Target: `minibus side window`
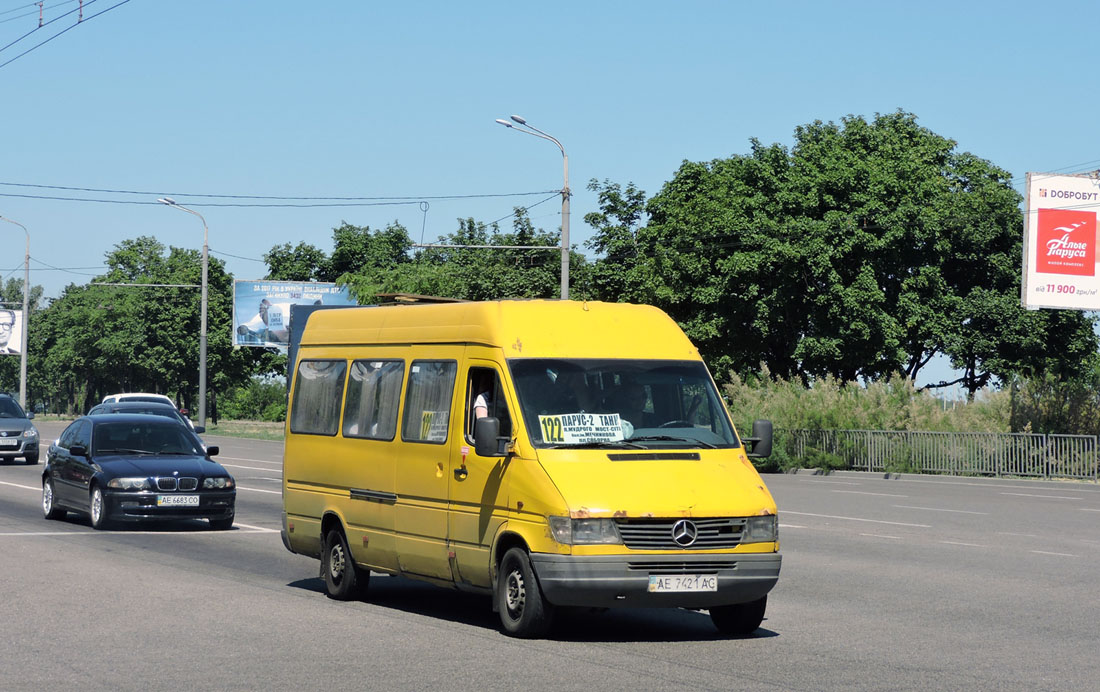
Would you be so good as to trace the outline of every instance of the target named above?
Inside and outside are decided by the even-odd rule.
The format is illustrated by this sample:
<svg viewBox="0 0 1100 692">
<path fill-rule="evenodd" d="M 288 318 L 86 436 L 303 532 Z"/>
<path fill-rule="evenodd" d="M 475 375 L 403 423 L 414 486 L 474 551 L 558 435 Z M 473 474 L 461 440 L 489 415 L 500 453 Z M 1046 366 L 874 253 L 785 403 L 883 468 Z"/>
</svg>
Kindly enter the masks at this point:
<svg viewBox="0 0 1100 692">
<path fill-rule="evenodd" d="M 465 424 L 465 436 L 470 443 L 474 442 L 474 425 L 476 418 L 481 416 L 496 417 L 500 422 L 499 436 L 511 438 L 512 432 L 511 420 L 500 380 L 495 370 L 491 368 L 475 367 L 469 369 L 465 400 L 466 409 Z M 484 404 L 483 408 L 477 405 Z"/>
<path fill-rule="evenodd" d="M 412 361 L 409 372 L 402 428 L 402 439 L 406 441 L 441 444 L 446 442 L 458 363 L 451 361 Z"/>
<path fill-rule="evenodd" d="M 401 389 L 404 371 L 404 362 L 399 360 L 357 360 L 352 363 L 349 374 L 342 430 L 344 436 L 383 440 L 392 440 L 396 432 Z"/>
<path fill-rule="evenodd" d="M 305 360 L 300 362 L 295 382 L 295 388 L 290 425 L 291 433 L 313 434 L 335 436 L 339 428 L 340 413 L 344 383 L 344 377 L 347 365 L 344 360 Z"/>
</svg>

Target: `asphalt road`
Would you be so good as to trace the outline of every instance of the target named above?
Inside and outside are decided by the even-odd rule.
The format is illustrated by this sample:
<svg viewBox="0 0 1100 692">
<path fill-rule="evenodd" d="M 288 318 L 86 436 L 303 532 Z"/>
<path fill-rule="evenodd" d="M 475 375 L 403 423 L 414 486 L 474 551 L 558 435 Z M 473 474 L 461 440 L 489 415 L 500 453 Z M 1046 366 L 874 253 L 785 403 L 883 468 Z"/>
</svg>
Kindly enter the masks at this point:
<svg viewBox="0 0 1100 692">
<path fill-rule="evenodd" d="M 207 436 L 238 481 L 238 520 L 232 532 L 208 531 L 202 522 L 106 532 L 92 531 L 85 516 L 52 523 L 41 518 L 40 465 L 0 464 L 0 690 L 266 689 L 711 690 L 1093 690 L 1099 677 L 1100 486 L 1084 483 L 907 477 L 889 480 L 867 474 L 769 476 L 765 479 L 779 503 L 784 566 L 762 629 L 749 639 L 722 639 L 701 612 L 652 610 L 570 615 L 547 640 L 523 641 L 502 636 L 487 599 L 375 574 L 366 601 L 343 603 L 325 598 L 316 561 L 289 554 L 279 541 L 281 443 Z M 40 423 L 44 441 L 57 436 L 60 424 Z"/>
</svg>

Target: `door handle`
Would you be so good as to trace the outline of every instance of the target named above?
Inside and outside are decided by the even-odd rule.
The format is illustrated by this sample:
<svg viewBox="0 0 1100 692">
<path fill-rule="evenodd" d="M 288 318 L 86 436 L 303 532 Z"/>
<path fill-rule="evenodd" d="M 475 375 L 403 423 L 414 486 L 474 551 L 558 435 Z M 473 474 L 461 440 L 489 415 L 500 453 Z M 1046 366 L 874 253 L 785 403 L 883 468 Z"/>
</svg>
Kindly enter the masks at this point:
<svg viewBox="0 0 1100 692">
<path fill-rule="evenodd" d="M 461 481 L 465 480 L 468 476 L 468 470 L 464 464 L 454 470 L 454 476 L 456 480 Z"/>
</svg>

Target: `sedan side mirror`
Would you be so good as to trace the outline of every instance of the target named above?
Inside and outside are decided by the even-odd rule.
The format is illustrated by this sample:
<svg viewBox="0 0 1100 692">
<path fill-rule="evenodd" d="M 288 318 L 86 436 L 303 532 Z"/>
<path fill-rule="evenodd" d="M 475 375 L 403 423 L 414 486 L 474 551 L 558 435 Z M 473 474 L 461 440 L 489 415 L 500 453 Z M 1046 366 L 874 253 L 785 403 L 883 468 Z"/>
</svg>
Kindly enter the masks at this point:
<svg viewBox="0 0 1100 692">
<path fill-rule="evenodd" d="M 206 448 L 206 457 L 212 457 L 218 455 L 220 452 L 220 448 L 217 446 L 210 446 Z"/>
<path fill-rule="evenodd" d="M 78 444 L 74 444 L 69 448 L 69 452 L 71 456 L 76 456 L 87 457 L 87 453 L 88 451 L 86 447 Z"/>
<path fill-rule="evenodd" d="M 198 425 L 194 425 L 196 426 L 193 426 L 193 431 L 197 434 L 201 434 L 206 432 L 206 430 L 205 426 Z"/>
<path fill-rule="evenodd" d="M 765 458 L 770 456 L 772 450 L 773 434 L 773 426 L 771 420 L 755 420 L 752 426 L 752 436 L 744 439 L 744 442 L 751 444 L 751 451 L 747 452 L 750 458 Z"/>
</svg>

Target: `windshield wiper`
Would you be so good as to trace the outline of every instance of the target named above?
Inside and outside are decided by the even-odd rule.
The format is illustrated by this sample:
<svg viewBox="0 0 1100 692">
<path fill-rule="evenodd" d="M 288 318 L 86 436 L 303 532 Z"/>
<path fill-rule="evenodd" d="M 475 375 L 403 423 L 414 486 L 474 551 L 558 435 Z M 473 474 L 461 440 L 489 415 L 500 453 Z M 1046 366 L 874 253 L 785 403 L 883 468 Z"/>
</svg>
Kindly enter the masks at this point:
<svg viewBox="0 0 1100 692">
<path fill-rule="evenodd" d="M 634 444 L 627 441 L 593 441 L 595 442 L 573 443 L 566 443 L 550 445 L 549 448 L 554 449 L 572 448 L 579 449 L 590 449 L 613 448 L 625 447 L 629 448 L 644 449 L 641 445 Z"/>
<path fill-rule="evenodd" d="M 119 448 L 115 449 L 100 449 L 96 451 L 96 455 L 111 454 L 136 454 L 145 455 L 152 454 L 154 453 L 147 450 L 143 450 L 124 448 Z"/>
<path fill-rule="evenodd" d="M 648 435 L 632 437 L 630 441 L 661 441 L 686 442 L 698 445 L 705 448 L 716 448 L 716 445 L 694 438 L 689 438 L 665 435 Z"/>
</svg>

